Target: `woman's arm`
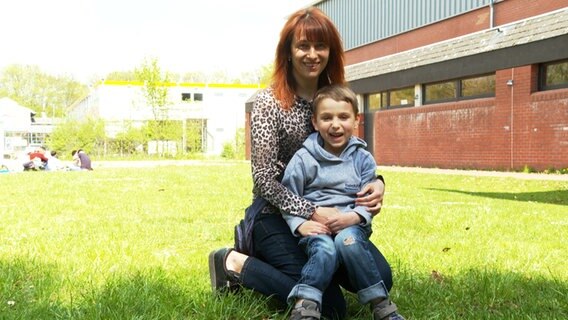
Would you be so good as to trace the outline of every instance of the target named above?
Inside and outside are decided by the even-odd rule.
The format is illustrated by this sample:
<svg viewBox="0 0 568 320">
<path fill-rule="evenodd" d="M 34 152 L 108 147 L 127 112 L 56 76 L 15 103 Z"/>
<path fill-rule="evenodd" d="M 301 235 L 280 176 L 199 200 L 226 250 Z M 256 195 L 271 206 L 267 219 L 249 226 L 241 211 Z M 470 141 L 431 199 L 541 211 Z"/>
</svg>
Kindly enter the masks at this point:
<svg viewBox="0 0 568 320">
<path fill-rule="evenodd" d="M 383 203 L 383 199 L 385 191 L 385 185 L 383 181 L 378 178 L 376 180 L 364 186 L 361 191 L 357 193 L 358 197 L 356 200 L 356 205 L 361 206 L 365 206 L 368 210 L 373 216 L 379 213 L 381 209 Z"/>
<path fill-rule="evenodd" d="M 362 170 L 362 180 L 364 185 L 360 192 L 357 193 L 356 205 L 359 206 L 367 207 L 367 211 L 371 213 L 372 217 L 380 212 L 382 206 L 385 188 L 384 178 L 380 175 L 376 175 L 376 164 L 371 154 L 367 152 L 367 155 L 364 159 L 364 170 Z"/>
<path fill-rule="evenodd" d="M 293 193 L 281 184 L 280 180 L 283 174 L 286 164 L 279 158 L 283 142 L 279 135 L 279 130 L 283 130 L 280 118 L 280 108 L 277 102 L 269 90 L 265 90 L 257 96 L 251 115 L 251 161 L 253 181 L 256 193 L 264 198 L 277 208 L 291 215 L 295 215 L 309 219 L 315 209 L 315 205 L 299 196 Z"/>
</svg>

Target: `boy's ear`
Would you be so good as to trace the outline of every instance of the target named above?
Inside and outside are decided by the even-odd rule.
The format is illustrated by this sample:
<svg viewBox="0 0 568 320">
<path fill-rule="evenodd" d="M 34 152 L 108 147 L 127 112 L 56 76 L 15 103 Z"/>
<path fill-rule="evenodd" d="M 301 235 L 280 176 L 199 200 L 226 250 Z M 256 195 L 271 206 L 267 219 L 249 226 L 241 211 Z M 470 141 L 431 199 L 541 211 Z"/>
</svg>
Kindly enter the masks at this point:
<svg viewBox="0 0 568 320">
<path fill-rule="evenodd" d="M 316 117 L 315 115 L 312 115 L 311 119 L 313 127 L 314 127 L 316 131 L 318 131 Z"/>
<path fill-rule="evenodd" d="M 355 117 L 354 129 L 357 129 L 360 121 L 360 115 L 358 114 L 356 114 Z"/>
</svg>

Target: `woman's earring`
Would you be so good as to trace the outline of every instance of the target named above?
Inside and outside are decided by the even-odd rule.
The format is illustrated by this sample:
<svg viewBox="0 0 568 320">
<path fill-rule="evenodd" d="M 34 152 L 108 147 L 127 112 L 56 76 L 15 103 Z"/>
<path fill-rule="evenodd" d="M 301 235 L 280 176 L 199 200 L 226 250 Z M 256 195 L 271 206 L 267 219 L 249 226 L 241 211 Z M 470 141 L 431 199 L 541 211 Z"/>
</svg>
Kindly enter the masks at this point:
<svg viewBox="0 0 568 320">
<path fill-rule="evenodd" d="M 288 62 L 292 61 L 291 60 L 291 57 L 288 57 Z"/>
</svg>

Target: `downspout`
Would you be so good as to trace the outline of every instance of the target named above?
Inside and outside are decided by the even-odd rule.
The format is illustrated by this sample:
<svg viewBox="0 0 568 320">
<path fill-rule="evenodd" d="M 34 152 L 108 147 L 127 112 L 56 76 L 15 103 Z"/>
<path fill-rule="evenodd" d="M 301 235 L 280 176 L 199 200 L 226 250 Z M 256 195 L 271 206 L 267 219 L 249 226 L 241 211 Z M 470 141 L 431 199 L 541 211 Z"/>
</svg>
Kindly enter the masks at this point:
<svg viewBox="0 0 568 320">
<path fill-rule="evenodd" d="M 515 164 L 514 159 L 515 155 L 514 148 L 514 137 L 515 139 L 514 131 L 515 127 L 514 126 L 514 68 L 512 68 L 511 71 L 511 78 L 509 82 L 507 83 L 510 88 L 510 128 L 510 167 L 511 171 L 514 171 L 514 166 Z"/>
<path fill-rule="evenodd" d="M 494 28 L 494 0 L 490 0 L 490 5 L 489 3 L 490 9 L 490 19 L 489 17 L 490 23 L 490 29 Z"/>
</svg>

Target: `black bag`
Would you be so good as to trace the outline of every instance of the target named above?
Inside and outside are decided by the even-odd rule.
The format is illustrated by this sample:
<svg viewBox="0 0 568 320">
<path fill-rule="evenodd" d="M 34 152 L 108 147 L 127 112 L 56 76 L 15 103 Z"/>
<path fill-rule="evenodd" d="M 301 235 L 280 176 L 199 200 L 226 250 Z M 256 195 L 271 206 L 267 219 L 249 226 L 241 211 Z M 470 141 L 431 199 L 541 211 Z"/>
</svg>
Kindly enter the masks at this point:
<svg viewBox="0 0 568 320">
<path fill-rule="evenodd" d="M 243 219 L 235 226 L 234 235 L 234 249 L 239 252 L 245 254 L 249 256 L 254 256 L 253 234 L 252 236 L 255 219 L 261 211 L 268 203 L 265 199 L 261 197 L 257 197 L 249 207 L 245 209 L 245 215 Z"/>
</svg>

